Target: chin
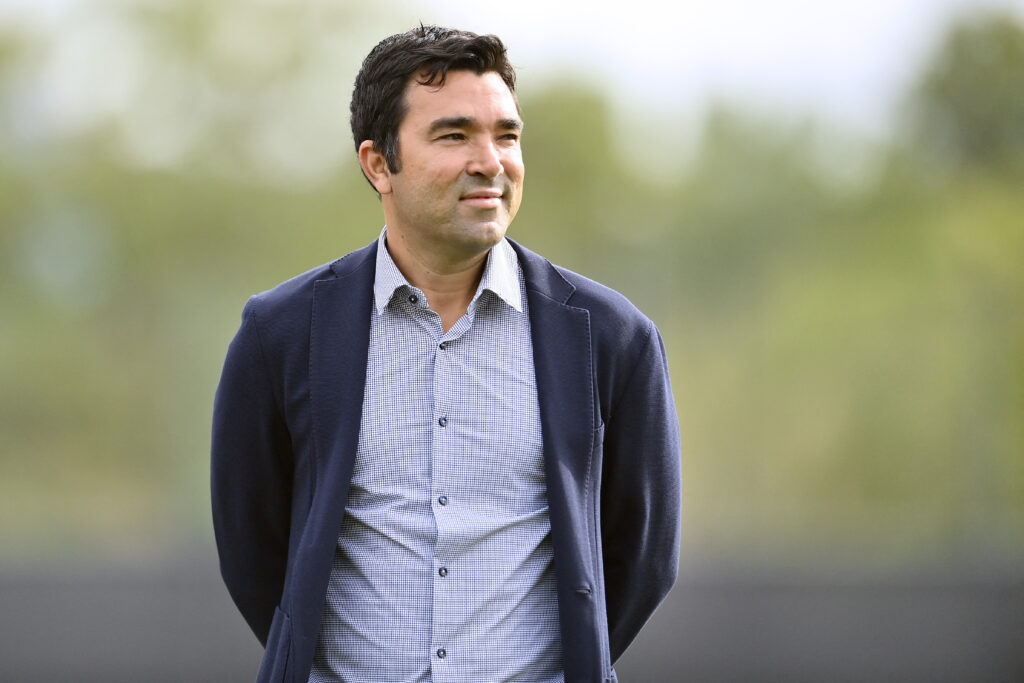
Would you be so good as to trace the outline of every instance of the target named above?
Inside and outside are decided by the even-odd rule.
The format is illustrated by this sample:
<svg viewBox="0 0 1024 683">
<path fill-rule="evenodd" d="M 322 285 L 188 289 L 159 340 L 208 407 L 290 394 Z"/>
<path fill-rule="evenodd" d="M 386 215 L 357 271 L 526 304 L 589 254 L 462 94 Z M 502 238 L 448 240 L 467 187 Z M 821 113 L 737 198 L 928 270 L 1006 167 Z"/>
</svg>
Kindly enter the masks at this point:
<svg viewBox="0 0 1024 683">
<path fill-rule="evenodd" d="M 490 222 L 474 226 L 470 229 L 466 236 L 469 241 L 475 242 L 481 246 L 485 245 L 489 247 L 499 243 L 504 237 L 506 233 L 508 225 L 504 223 L 494 222 Z"/>
</svg>

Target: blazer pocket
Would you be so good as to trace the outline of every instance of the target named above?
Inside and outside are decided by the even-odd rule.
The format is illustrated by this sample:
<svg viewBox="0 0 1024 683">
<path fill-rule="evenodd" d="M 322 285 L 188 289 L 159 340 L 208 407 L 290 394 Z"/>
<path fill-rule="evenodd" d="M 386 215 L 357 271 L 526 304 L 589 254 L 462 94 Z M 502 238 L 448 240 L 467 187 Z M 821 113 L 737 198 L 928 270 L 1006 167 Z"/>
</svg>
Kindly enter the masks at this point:
<svg viewBox="0 0 1024 683">
<path fill-rule="evenodd" d="M 275 608 L 264 656 L 257 677 L 257 683 L 282 683 L 286 681 L 290 651 L 291 634 L 290 617 L 279 608 Z"/>
</svg>

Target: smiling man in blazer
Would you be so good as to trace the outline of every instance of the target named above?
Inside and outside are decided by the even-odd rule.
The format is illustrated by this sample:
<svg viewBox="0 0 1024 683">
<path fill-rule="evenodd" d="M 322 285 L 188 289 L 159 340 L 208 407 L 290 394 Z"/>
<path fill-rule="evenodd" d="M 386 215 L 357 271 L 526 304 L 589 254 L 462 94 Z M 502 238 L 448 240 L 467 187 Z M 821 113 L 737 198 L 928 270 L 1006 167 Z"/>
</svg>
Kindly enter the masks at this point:
<svg viewBox="0 0 1024 683">
<path fill-rule="evenodd" d="M 680 443 L 663 344 L 656 327 L 621 295 L 550 262 L 504 237 L 521 201 L 524 173 L 515 75 L 499 38 L 427 25 L 383 40 L 365 59 L 353 91 L 352 126 L 362 172 L 381 198 L 386 226 L 375 243 L 251 298 L 227 356 L 215 403 L 212 454 L 213 515 L 222 573 L 232 598 L 266 649 L 258 681 L 615 681 L 613 665 L 672 586 L 679 561 Z"/>
</svg>

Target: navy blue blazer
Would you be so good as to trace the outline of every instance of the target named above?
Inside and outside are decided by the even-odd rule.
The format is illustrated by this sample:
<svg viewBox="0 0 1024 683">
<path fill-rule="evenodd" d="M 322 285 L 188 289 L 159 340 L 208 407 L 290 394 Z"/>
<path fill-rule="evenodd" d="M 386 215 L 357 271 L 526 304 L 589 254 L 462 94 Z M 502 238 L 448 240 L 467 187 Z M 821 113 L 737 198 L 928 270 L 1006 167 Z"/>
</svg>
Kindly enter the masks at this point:
<svg viewBox="0 0 1024 683">
<path fill-rule="evenodd" d="M 215 400 L 212 446 L 212 505 L 222 576 L 235 603 L 266 650 L 257 681 L 306 681 L 311 669 L 332 562 L 347 499 L 361 420 L 377 242 L 330 264 L 305 273 L 249 300 L 228 353 Z M 618 293 L 564 269 L 513 242 L 524 271 L 541 420 L 564 667 L 567 682 L 615 681 L 613 665 L 676 580 L 680 535 L 680 439 L 663 344 L 654 324 Z"/>
</svg>

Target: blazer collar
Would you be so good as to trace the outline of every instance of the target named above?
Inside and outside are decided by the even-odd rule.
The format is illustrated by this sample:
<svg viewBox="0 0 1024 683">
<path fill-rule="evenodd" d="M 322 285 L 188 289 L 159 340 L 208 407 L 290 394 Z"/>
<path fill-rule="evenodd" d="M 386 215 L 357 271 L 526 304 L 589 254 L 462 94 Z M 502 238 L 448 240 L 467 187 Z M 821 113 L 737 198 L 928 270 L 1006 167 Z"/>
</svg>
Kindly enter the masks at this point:
<svg viewBox="0 0 1024 683">
<path fill-rule="evenodd" d="M 360 269 L 368 265 L 373 265 L 376 254 L 377 241 L 375 240 L 367 246 L 348 254 L 330 264 L 330 267 L 336 277 L 341 278 L 348 277 L 360 271 Z M 374 272 L 370 270 L 368 282 L 372 285 Z"/>
<path fill-rule="evenodd" d="M 559 304 L 566 304 L 576 289 L 574 285 L 564 278 L 552 264 L 545 258 L 526 248 L 512 240 L 508 239 L 518 256 L 524 275 L 527 291 L 532 290 Z"/>
</svg>

